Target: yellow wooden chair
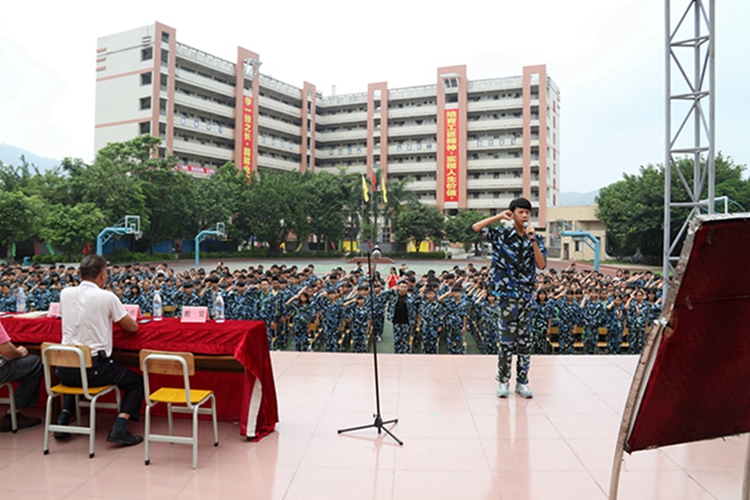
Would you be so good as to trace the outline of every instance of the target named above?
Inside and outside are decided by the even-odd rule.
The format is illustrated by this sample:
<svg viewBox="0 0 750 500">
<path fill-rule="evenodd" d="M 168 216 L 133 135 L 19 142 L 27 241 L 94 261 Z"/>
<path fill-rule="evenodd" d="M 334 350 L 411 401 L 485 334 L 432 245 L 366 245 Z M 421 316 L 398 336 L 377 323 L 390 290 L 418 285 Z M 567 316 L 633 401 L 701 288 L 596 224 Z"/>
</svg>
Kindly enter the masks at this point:
<svg viewBox="0 0 750 500">
<path fill-rule="evenodd" d="M 144 377 L 146 406 L 145 421 L 145 464 L 150 465 L 150 441 L 184 444 L 191 444 L 193 448 L 193 469 L 197 469 L 198 439 L 198 414 L 212 414 L 214 437 L 214 446 L 218 446 L 218 430 L 215 397 L 212 390 L 199 390 L 190 388 L 189 377 L 196 372 L 193 353 L 177 352 L 154 351 L 145 349 L 140 351 L 140 362 Z M 151 420 L 150 409 L 158 403 L 167 403 L 169 435 L 151 434 Z M 184 388 L 160 388 L 151 394 L 149 378 L 150 373 L 177 376 L 182 376 L 184 381 Z M 174 436 L 172 412 L 193 414 L 192 437 Z M 211 408 L 201 408 L 202 404 L 211 400 Z"/>
<path fill-rule="evenodd" d="M 113 384 L 95 387 L 89 387 L 87 378 L 86 369 L 92 367 L 92 359 L 90 347 L 83 345 L 68 345 L 49 343 L 42 343 L 42 355 L 46 390 L 48 395 L 45 418 L 44 455 L 49 454 L 49 433 L 58 432 L 89 435 L 89 457 L 93 458 L 95 454 L 96 407 L 99 397 L 110 392 L 114 391 L 116 398 L 116 403 L 99 403 L 99 407 L 112 408 L 119 411 L 120 403 L 120 393 L 117 386 Z M 77 426 L 66 426 L 51 423 L 52 402 L 53 398 L 66 395 L 75 395 L 76 406 Z M 67 386 L 59 383 L 53 386 L 52 369 L 56 366 L 61 367 L 80 368 L 82 387 Z M 89 427 L 80 426 L 81 419 L 80 406 L 90 406 Z M 86 401 L 79 401 L 82 395 Z"/>
<path fill-rule="evenodd" d="M 11 427 L 12 433 L 17 433 L 18 428 L 17 423 L 17 418 L 13 385 L 11 382 L 8 382 L 0 384 L 0 388 L 7 387 L 8 393 L 8 398 L 0 398 L 0 403 L 5 404 L 9 404 L 10 408 L 11 422 Z"/>
</svg>

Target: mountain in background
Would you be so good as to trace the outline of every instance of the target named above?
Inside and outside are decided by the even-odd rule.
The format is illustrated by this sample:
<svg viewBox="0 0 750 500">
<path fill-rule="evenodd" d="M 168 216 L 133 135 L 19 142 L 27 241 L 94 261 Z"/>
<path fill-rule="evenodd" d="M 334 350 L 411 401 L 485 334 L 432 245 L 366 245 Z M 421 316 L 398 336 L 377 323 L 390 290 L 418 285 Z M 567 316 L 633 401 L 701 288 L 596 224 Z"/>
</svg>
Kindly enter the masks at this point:
<svg viewBox="0 0 750 500">
<path fill-rule="evenodd" d="M 573 206 L 593 204 L 597 195 L 599 194 L 599 190 L 584 193 L 574 192 L 560 192 L 560 206 Z"/>
<path fill-rule="evenodd" d="M 20 148 L 6 144 L 0 143 L 0 161 L 7 165 L 19 166 L 21 162 L 20 158 L 22 154 L 28 163 L 36 165 L 40 171 L 50 170 L 60 164 L 60 160 L 42 157 Z"/>
</svg>

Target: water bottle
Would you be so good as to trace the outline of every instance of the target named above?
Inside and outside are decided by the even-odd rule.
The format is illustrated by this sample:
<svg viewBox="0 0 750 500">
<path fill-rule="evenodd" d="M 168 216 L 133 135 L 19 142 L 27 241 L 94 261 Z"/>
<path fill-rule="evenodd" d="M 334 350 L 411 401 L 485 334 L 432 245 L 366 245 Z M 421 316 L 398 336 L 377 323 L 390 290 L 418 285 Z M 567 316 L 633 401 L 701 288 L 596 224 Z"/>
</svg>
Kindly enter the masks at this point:
<svg viewBox="0 0 750 500">
<path fill-rule="evenodd" d="M 16 313 L 26 313 L 26 296 L 23 287 L 19 285 L 18 290 L 16 296 Z"/>
<path fill-rule="evenodd" d="M 225 319 L 225 307 L 221 292 L 218 292 L 215 297 L 214 304 L 214 318 L 217 323 L 222 323 Z"/>
<path fill-rule="evenodd" d="M 162 297 L 157 289 L 154 294 L 152 306 L 153 313 L 152 314 L 154 321 L 161 321 L 163 316 Z"/>
</svg>

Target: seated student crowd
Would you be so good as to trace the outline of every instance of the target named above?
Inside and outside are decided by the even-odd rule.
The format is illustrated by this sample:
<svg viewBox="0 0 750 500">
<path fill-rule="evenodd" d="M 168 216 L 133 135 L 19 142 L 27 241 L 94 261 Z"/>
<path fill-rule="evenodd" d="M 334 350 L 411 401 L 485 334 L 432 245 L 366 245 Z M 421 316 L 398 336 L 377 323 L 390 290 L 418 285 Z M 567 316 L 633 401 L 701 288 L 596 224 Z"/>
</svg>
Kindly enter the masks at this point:
<svg viewBox="0 0 750 500">
<path fill-rule="evenodd" d="M 381 339 L 385 320 L 393 322 L 394 353 L 438 353 L 440 344 L 451 354 L 465 353 L 468 332 L 475 339 L 479 350 L 486 354 L 497 354 L 499 330 L 498 310 L 492 291 L 487 288 L 488 265 L 478 268 L 470 263 L 464 267 L 456 265 L 439 273 L 432 271 L 420 276 L 403 264 L 398 272 L 394 266 L 384 277 L 376 271 L 371 294 L 368 276 L 359 265 L 348 272 L 339 266 L 318 277 L 312 264 L 301 269 L 293 265 L 252 266 L 232 272 L 221 263 L 214 269 L 192 269 L 179 273 L 165 263 L 149 266 L 137 264 L 112 265 L 104 289 L 114 293 L 122 303 L 139 305 L 143 314 L 151 315 L 155 293 L 160 294 L 166 315 L 180 315 L 184 306 L 206 306 L 213 317 L 215 298 L 222 295 L 227 319 L 258 320 L 266 322 L 270 349 L 323 350 L 335 353 L 349 345 L 353 352 L 365 352 L 368 335 Z M 607 353 L 620 354 L 624 331 L 628 331 L 629 353 L 639 353 L 643 346 L 647 326 L 659 315 L 661 308 L 661 279 L 649 271 L 631 274 L 628 270 L 618 270 L 615 276 L 589 271 L 578 272 L 574 263 L 560 273 L 553 269 L 538 274 L 532 321 L 535 350 L 538 354 L 551 352 L 550 335 L 556 327 L 559 353 L 570 354 L 574 349 L 574 333 L 577 327 L 583 328 L 583 353 L 598 353 L 599 327 L 607 330 Z M 29 269 L 18 266 L 2 268 L 0 287 L 0 311 L 16 311 L 18 290 L 26 291 L 26 310 L 45 310 L 51 302 L 57 302 L 63 288 L 76 285 L 81 281 L 74 267 L 36 265 Z"/>
</svg>

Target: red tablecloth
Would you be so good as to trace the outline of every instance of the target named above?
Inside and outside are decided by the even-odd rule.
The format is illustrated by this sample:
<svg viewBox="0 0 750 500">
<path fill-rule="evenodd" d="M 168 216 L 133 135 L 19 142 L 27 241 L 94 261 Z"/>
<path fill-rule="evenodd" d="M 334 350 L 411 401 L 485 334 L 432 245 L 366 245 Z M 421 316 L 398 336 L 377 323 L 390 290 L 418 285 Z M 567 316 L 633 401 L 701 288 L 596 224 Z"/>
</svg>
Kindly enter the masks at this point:
<svg viewBox="0 0 750 500">
<path fill-rule="evenodd" d="M 182 351 L 208 355 L 232 355 L 246 368 L 244 373 L 198 371 L 191 380 L 191 386 L 215 390 L 218 413 L 226 420 L 239 420 L 241 434 L 251 439 L 259 439 L 272 432 L 278 420 L 276 392 L 265 324 L 258 321 L 226 321 L 220 324 L 213 321 L 202 323 L 183 323 L 174 318 L 165 318 L 160 322 L 153 321 L 140 325 L 137 333 L 124 332 L 117 324 L 114 328 L 114 348 L 122 350 L 138 351 L 143 348 L 170 351 Z M 26 319 L 22 318 L 3 318 L 2 323 L 13 342 L 26 343 L 61 342 L 61 320 L 53 318 Z M 241 405 L 237 404 L 241 393 Z"/>
</svg>

